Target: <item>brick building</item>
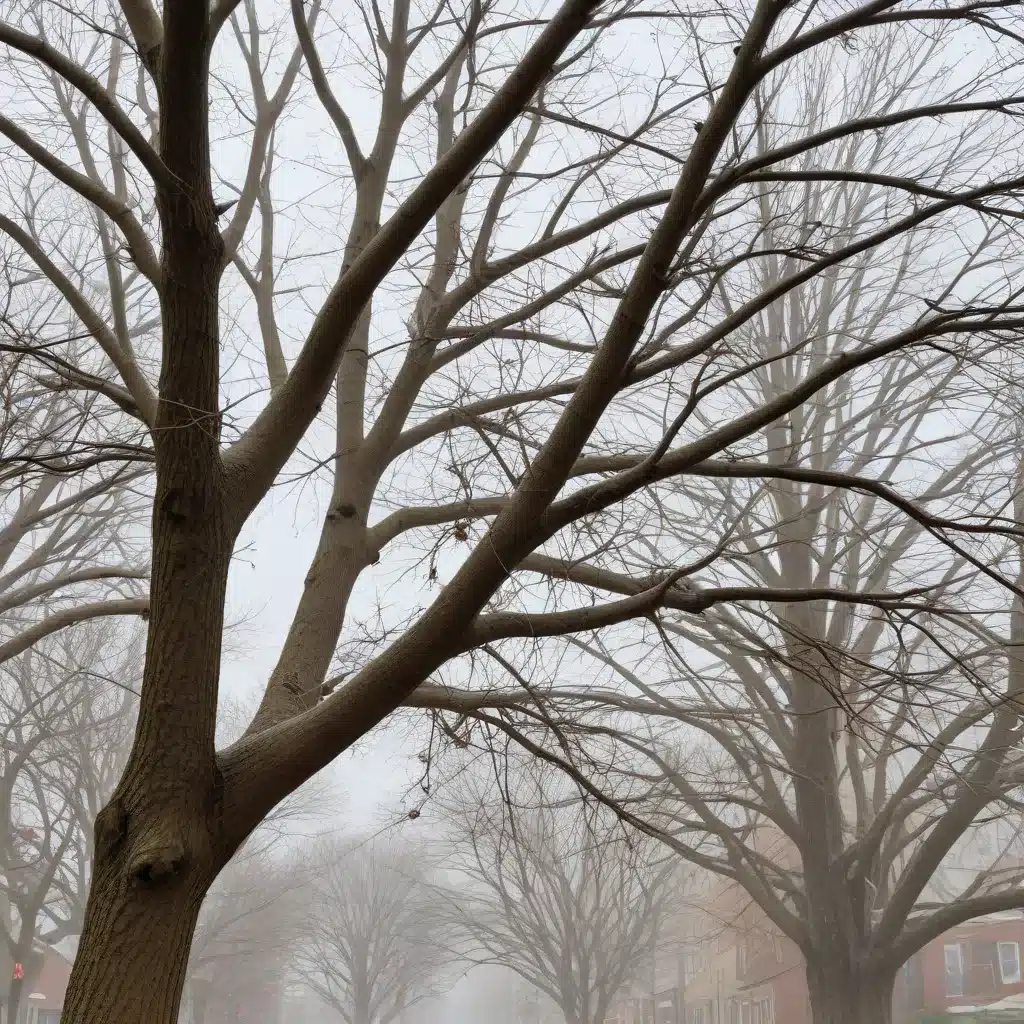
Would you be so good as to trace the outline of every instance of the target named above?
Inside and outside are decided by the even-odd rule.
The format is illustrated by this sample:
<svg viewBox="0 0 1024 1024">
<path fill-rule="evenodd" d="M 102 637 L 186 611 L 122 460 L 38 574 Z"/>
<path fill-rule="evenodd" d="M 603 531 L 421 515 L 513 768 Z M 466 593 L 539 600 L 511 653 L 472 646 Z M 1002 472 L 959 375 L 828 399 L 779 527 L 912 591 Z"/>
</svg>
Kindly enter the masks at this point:
<svg viewBox="0 0 1024 1024">
<path fill-rule="evenodd" d="M 40 947 L 37 952 L 38 962 L 33 965 L 31 976 L 26 975 L 27 985 L 23 988 L 20 1011 L 23 1024 L 59 1024 L 66 989 L 72 964 L 51 947 Z M 0 983 L 0 1024 L 6 1024 L 6 1004 L 10 982 L 13 978 L 15 967 L 13 960 L 6 953 L 0 957 L 0 969 L 3 979 Z"/>
<path fill-rule="evenodd" d="M 802 954 L 795 944 L 776 930 L 759 909 L 739 887 L 720 884 L 711 888 L 699 905 L 688 908 L 685 921 L 678 922 L 653 963 L 650 978 L 641 978 L 619 999 L 611 1024 L 812 1024 Z M 1015 911 L 989 915 L 958 926 L 929 943 L 903 966 L 893 991 L 894 1024 L 915 1024 L 937 1020 L 972 1022 L 976 1014 L 983 1020 L 986 1008 L 997 1006 L 1002 1012 L 998 1019 L 1009 1024 L 1024 1024 L 1024 980 L 1021 960 L 1024 947 L 1024 911 Z M 1019 1017 L 1007 1008 L 1019 1000 Z"/>
<path fill-rule="evenodd" d="M 899 1021 L 911 1021 L 921 1017 L 953 1013 L 957 1016 L 969 1017 L 968 1008 L 985 1009 L 1010 997 L 1024 995 L 1021 965 L 1021 951 L 1024 946 L 1024 913 L 1016 911 L 990 915 L 958 926 L 927 945 L 904 966 L 896 985 L 895 1005 Z M 1024 998 L 1020 1018 L 1024 1022 Z"/>
</svg>

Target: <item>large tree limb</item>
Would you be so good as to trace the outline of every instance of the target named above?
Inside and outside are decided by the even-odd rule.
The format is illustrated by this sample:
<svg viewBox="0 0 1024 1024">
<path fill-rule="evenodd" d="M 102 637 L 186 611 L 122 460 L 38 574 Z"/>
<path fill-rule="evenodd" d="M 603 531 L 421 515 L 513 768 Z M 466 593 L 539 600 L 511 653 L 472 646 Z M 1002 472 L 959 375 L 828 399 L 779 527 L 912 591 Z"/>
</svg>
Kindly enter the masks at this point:
<svg viewBox="0 0 1024 1024">
<path fill-rule="evenodd" d="M 332 90 L 318 53 L 304 9 L 303 0 L 291 0 L 292 19 L 310 78 L 317 96 L 332 122 L 345 149 L 354 180 L 357 184 L 365 172 L 366 158 L 362 152 L 350 119 Z"/>
<path fill-rule="evenodd" d="M 926 586 L 895 592 L 859 592 L 827 587 L 795 588 L 758 586 L 698 587 L 688 586 L 684 579 L 672 584 L 673 574 L 663 573 L 660 579 L 650 576 L 645 579 L 639 579 L 581 562 L 571 562 L 534 552 L 516 566 L 516 571 L 528 571 L 609 592 L 638 596 L 659 586 L 668 586 L 662 595 L 660 605 L 696 615 L 720 603 L 749 601 L 792 603 L 827 601 L 870 604 L 879 607 L 918 607 L 931 610 L 935 604 L 912 604 L 912 599 L 932 592 L 935 588 Z"/>
<path fill-rule="evenodd" d="M 163 28 L 160 16 L 151 0 L 120 0 L 120 6 L 133 37 L 140 57 L 150 73 L 156 73 L 163 39 Z"/>
<path fill-rule="evenodd" d="M 685 471 L 685 475 L 721 478 L 749 479 L 753 478 L 785 480 L 864 492 L 880 498 L 922 525 L 938 529 L 947 529 L 974 534 L 991 534 L 1024 538 L 1024 527 L 1018 527 L 1011 518 L 1000 525 L 964 522 L 931 514 L 884 482 L 850 473 L 742 460 L 709 459 L 694 465 Z M 633 468 L 643 462 L 643 456 L 595 456 L 582 458 L 574 469 L 574 475 L 622 471 Z"/>
<path fill-rule="evenodd" d="M 892 959 L 894 963 L 904 963 L 914 954 L 930 942 L 956 926 L 970 920 L 997 912 L 1024 908 L 1024 889 L 1016 887 L 1006 891 L 954 902 L 917 920 L 912 916 L 905 927 L 901 936 L 894 944 Z"/>
<path fill-rule="evenodd" d="M 116 566 L 106 567 L 101 566 L 70 572 L 12 591 L 4 591 L 0 597 L 0 616 L 19 606 L 29 603 L 63 588 L 83 583 L 104 580 L 142 580 L 148 578 L 148 571 Z"/>
<path fill-rule="evenodd" d="M 510 499 L 506 497 L 485 497 L 442 505 L 404 508 L 390 514 L 369 530 L 368 542 L 373 550 L 379 551 L 400 535 L 411 530 L 453 522 L 466 518 L 480 518 L 496 515 L 508 505 Z"/>
</svg>

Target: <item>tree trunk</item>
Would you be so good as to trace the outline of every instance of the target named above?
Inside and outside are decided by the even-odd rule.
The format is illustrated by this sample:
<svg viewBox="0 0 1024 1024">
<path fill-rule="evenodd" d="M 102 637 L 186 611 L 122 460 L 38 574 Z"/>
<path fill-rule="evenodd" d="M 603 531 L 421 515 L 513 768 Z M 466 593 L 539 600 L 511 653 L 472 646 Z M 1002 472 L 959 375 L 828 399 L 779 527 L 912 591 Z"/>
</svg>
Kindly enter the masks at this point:
<svg viewBox="0 0 1024 1024">
<path fill-rule="evenodd" d="M 23 1004 L 26 991 L 30 992 L 34 990 L 35 984 L 41 972 L 43 960 L 42 955 L 33 951 L 32 944 L 35 934 L 34 916 L 33 923 L 23 931 L 23 936 L 14 953 L 14 963 L 21 964 L 23 971 L 23 978 L 12 977 L 8 993 L 6 1012 L 6 1021 L 12 1024 L 19 1024 L 25 1013 Z"/>
<path fill-rule="evenodd" d="M 205 1024 L 209 999 L 210 983 L 203 979 L 193 979 L 191 984 L 192 992 L 192 1018 L 193 1024 Z"/>
<path fill-rule="evenodd" d="M 97 1024 L 101 1021 L 118 1021 L 124 1024 L 172 1024 L 176 1021 L 193 932 L 205 888 L 197 878 L 184 878 L 158 892 L 124 884 L 116 863 L 108 862 L 103 872 L 95 877 L 90 896 L 90 909 L 73 970 L 62 1019 L 70 1024 Z"/>
<path fill-rule="evenodd" d="M 158 407 L 152 436 L 157 477 L 153 505 L 149 628 L 136 734 L 128 763 L 111 801 L 96 818 L 93 875 L 81 938 L 66 995 L 63 1024 L 176 1024 L 193 933 L 203 896 L 234 850 L 225 839 L 224 786 L 214 747 L 226 584 L 237 527 L 229 513 L 229 489 L 220 455 L 219 282 L 223 252 L 209 179 L 209 150 L 206 119 L 210 20 L 207 0 L 174 0 L 175 18 L 167 20 L 158 87 L 161 98 L 161 155 L 173 178 L 158 194 L 163 240 L 161 312 L 163 348 Z"/>
<path fill-rule="evenodd" d="M 7 1002 L 6 1013 L 6 1021 L 10 1024 L 17 1024 L 19 1017 L 19 1012 L 24 983 L 23 979 L 13 978 L 10 983 Z"/>
<path fill-rule="evenodd" d="M 812 1024 L 892 1024 L 892 1005 L 895 976 L 893 972 L 849 972 L 837 970 L 834 962 L 817 966 L 808 963 L 806 972 Z"/>
</svg>

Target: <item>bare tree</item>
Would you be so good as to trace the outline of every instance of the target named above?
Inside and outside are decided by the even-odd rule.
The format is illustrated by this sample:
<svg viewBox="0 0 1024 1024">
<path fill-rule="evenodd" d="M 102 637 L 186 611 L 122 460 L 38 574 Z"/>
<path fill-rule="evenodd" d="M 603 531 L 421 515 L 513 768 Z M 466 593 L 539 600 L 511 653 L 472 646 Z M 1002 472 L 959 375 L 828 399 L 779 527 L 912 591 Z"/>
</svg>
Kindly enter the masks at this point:
<svg viewBox="0 0 1024 1024">
<path fill-rule="evenodd" d="M 685 883 L 677 862 L 656 842 L 623 829 L 614 817 L 583 803 L 556 780 L 544 783 L 536 772 L 525 771 L 511 781 L 503 775 L 501 788 L 478 785 L 457 802 L 450 802 L 447 816 L 452 867 L 468 879 L 451 902 L 456 921 L 470 938 L 470 959 L 504 965 L 557 1004 L 568 1024 L 601 1024 L 607 1017 L 617 995 L 649 966 L 657 930 L 681 907 Z"/>
<path fill-rule="evenodd" d="M 907 352 L 834 380 L 803 406 L 747 435 L 724 459 L 706 462 L 651 497 L 646 507 L 585 559 L 546 560 L 570 585 L 630 595 L 660 579 L 671 585 L 650 627 L 574 638 L 575 660 L 536 653 L 512 691 L 498 678 L 492 694 L 438 692 L 436 706 L 456 701 L 480 722 L 541 744 L 540 755 L 562 766 L 645 831 L 663 837 L 684 859 L 743 886 L 772 924 L 801 948 L 815 1024 L 888 1021 L 895 973 L 912 954 L 950 927 L 991 911 L 1024 907 L 1021 803 L 1019 633 L 1024 479 L 1020 469 L 1019 388 L 1005 377 L 1005 353 L 979 338 L 965 369 L 941 350 Z M 852 337 L 878 337 L 904 319 L 938 260 L 953 268 L 951 290 L 984 268 L 986 250 L 1014 239 L 996 224 L 982 234 L 902 236 L 889 251 L 875 249 L 815 276 L 734 330 L 730 346 L 757 364 L 731 415 L 749 415 L 836 357 Z M 860 146 L 870 146 L 875 181 L 842 171 L 840 188 L 806 170 L 790 172 L 787 187 L 760 185 L 755 195 L 759 242 L 773 255 L 750 265 L 748 287 L 764 294 L 789 277 L 802 257 L 786 237 L 791 230 L 851 237 L 887 214 L 887 193 L 878 183 L 906 154 L 879 138 L 843 140 L 839 164 L 855 167 Z M 800 118 L 823 131 L 833 88 L 854 109 L 873 109 L 916 72 L 885 42 L 857 62 L 856 86 L 834 86 L 834 68 L 813 66 L 800 82 Z M 971 146 L 937 152 L 944 173 L 978 157 Z M 756 150 L 773 152 L 777 127 L 760 122 Z M 698 568 L 685 582 L 672 582 L 673 566 L 689 561 Z M 413 700 L 430 707 L 436 696 L 424 688 Z M 585 688 L 560 681 L 572 674 L 591 681 Z M 517 675 L 505 649 L 500 673 Z M 446 726 L 466 743 L 466 725 Z"/>
<path fill-rule="evenodd" d="M 93 396 L 63 390 L 46 363 L 69 328 L 52 315 L 41 327 L 8 310 L 0 315 L 0 515 L 0 664 L 14 658 L 48 635 L 92 618 L 145 613 L 148 604 L 143 592 L 147 575 L 141 530 L 134 528 L 146 500 L 142 489 L 149 456 L 132 436 L 122 436 Z M 22 289 L 11 286 L 7 299 Z M 39 309 L 32 308 L 34 317 L 43 317 Z M 14 269 L 7 267 L 8 285 Z"/>
<path fill-rule="evenodd" d="M 307 829 L 340 811 L 326 780 L 321 776 L 306 783 L 273 809 L 218 876 L 204 899 L 191 945 L 186 985 L 193 1024 L 202 1024 L 208 1015 L 225 1014 L 230 1018 L 266 997 L 271 980 L 280 988 L 284 979 L 294 976 L 294 962 L 307 928 L 314 871 L 310 859 L 314 841 L 308 838 Z M 240 736 L 255 709 L 249 701 L 239 699 L 221 701 L 219 729 L 228 742 Z"/>
<path fill-rule="evenodd" d="M 441 933 L 438 901 L 421 851 L 395 846 L 390 839 L 325 843 L 317 853 L 308 920 L 296 960 L 296 970 L 311 989 L 349 1024 L 390 1024 L 416 1003 L 433 994 L 444 969 L 453 959 Z"/>
<path fill-rule="evenodd" d="M 300 851 L 287 852 L 264 845 L 250 850 L 244 847 L 217 879 L 204 902 L 191 948 L 187 986 L 193 1024 L 203 1024 L 209 1013 L 219 1009 L 231 1016 L 260 998 L 271 980 L 279 983 L 292 974 L 293 963 L 308 920 L 310 874 Z"/>
<path fill-rule="evenodd" d="M 560 579 L 589 553 L 633 499 L 732 450 L 855 369 L 940 345 L 952 361 L 969 358 L 979 338 L 1013 344 L 1023 324 L 1012 279 L 995 288 L 937 273 L 897 325 L 855 339 L 749 411 L 718 401 L 747 389 L 758 367 L 730 343 L 737 330 L 804 282 L 923 225 L 1011 223 L 1021 179 L 1011 138 L 1018 98 L 1010 0 L 977 0 L 938 9 L 892 0 L 839 5 L 771 0 L 694 10 L 568 0 L 555 12 L 490 4 L 360 6 L 348 22 L 294 0 L 291 26 L 252 3 L 125 0 L 116 8 L 26 10 L 13 0 L 0 30 L 12 99 L 0 121 L 12 199 L 0 228 L 34 271 L 33 287 L 71 311 L 93 361 L 65 372 L 148 434 L 155 466 L 148 646 L 136 740 L 118 791 L 97 819 L 97 871 L 64 1013 L 67 1021 L 173 1022 L 201 901 L 218 872 L 271 808 L 396 708 L 445 665 L 508 638 L 571 634 L 651 614 L 685 573 L 620 583 L 618 599 L 539 611 L 528 581 Z M 218 753 L 215 738 L 225 589 L 238 533 L 274 483 L 324 437 L 317 420 L 333 389 L 333 436 L 316 459 L 332 476 L 319 545 L 287 640 L 246 737 Z M 790 238 L 791 273 L 733 306 L 720 301 L 720 284 L 764 253 L 757 224 L 743 215 L 762 183 L 802 172 L 814 179 L 871 178 L 871 166 L 834 167 L 830 143 L 927 124 L 934 139 L 950 142 L 973 123 L 987 123 L 996 156 L 955 175 L 938 174 L 926 147 L 908 147 L 902 175 L 886 178 L 887 216 L 851 237 L 826 233 L 812 246 Z M 968 40 L 980 63 L 941 93 L 907 87 L 865 115 L 839 115 L 821 132 L 790 119 L 785 90 L 771 87 L 782 70 L 894 36 L 912 53 L 933 33 L 954 47 Z M 409 534 L 435 531 L 435 545 L 469 544 L 456 569 L 430 564 L 426 583 L 448 576 L 440 594 L 369 640 L 342 687 L 329 677 L 355 582 Z M 288 112 L 319 118 L 308 155 L 342 203 L 343 250 L 331 288 L 318 290 L 323 236 L 338 237 L 338 207 L 315 228 L 317 187 L 295 197 L 293 175 L 276 174 Z M 303 252 L 290 252 L 274 227 L 276 212 L 298 206 Z M 231 283 L 249 288 L 262 352 L 249 347 Z M 789 128 L 769 153 L 750 150 L 763 121 Z M 318 310 L 281 326 L 285 292 Z M 336 134 L 343 162 L 318 160 L 324 127 Z M 267 395 L 233 367 L 259 365 Z M 792 171 L 802 154 L 816 154 L 826 165 Z M 320 106 L 302 106 L 300 69 Z M 227 174 L 243 138 L 242 175 Z"/>
<path fill-rule="evenodd" d="M 492 1021 L 496 1024 L 546 1024 L 561 1019 L 558 1007 L 544 994 L 512 972 L 501 968 L 482 966 L 475 968 L 469 973 L 460 993 L 459 1010 L 471 1019 Z"/>
<path fill-rule="evenodd" d="M 0 693 L 4 736 L 0 748 L 0 895 L 4 912 L 0 921 L 0 932 L 13 961 L 22 965 L 21 975 L 8 982 L 5 1019 L 18 1022 L 23 991 L 35 981 L 41 964 L 40 947 L 80 933 L 91 874 L 93 819 L 114 788 L 129 750 L 136 698 L 131 686 L 141 671 L 141 638 L 121 635 L 121 650 L 110 626 L 94 623 L 43 642 L 3 666 Z"/>
</svg>

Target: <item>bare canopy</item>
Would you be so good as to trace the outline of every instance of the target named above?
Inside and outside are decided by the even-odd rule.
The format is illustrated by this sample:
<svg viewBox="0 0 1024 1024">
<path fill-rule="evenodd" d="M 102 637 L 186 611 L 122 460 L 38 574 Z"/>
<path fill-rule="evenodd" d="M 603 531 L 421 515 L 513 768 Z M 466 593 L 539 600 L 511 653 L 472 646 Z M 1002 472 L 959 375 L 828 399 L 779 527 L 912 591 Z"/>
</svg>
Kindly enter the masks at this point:
<svg viewBox="0 0 1024 1024">
<path fill-rule="evenodd" d="M 556 9 L 500 3 L 312 5 L 200 0 L 127 0 L 82 18 L 57 6 L 42 13 L 9 2 L 0 30 L 8 102 L 0 119 L 7 172 L 0 231 L 36 290 L 69 314 L 89 356 L 63 373 L 144 432 L 154 465 L 148 639 L 136 738 L 121 782 L 96 821 L 96 871 L 63 1018 L 67 1023 L 169 1024 L 176 1019 L 198 908 L 219 870 L 275 805 L 398 707 L 441 670 L 457 678 L 472 660 L 503 658 L 500 641 L 595 631 L 680 605 L 690 610 L 750 596 L 744 588 L 702 594 L 681 584 L 704 560 L 682 558 L 664 575 L 589 576 L 608 537 L 644 496 L 685 475 L 769 471 L 754 439 L 860 368 L 929 351 L 962 362 L 993 342 L 1012 347 L 1024 324 L 1013 281 L 954 278 L 937 266 L 896 320 L 849 338 L 742 409 L 762 359 L 737 344 L 743 327 L 804 283 L 919 230 L 1015 222 L 1022 174 L 1013 148 L 945 175 L 926 146 L 908 147 L 898 174 L 878 174 L 869 157 L 842 164 L 834 144 L 853 138 L 888 138 L 917 125 L 950 147 L 974 124 L 1008 140 L 1019 108 L 1010 0 L 986 0 L 939 8 L 894 0 L 832 5 L 806 0 L 687 6 L 568 0 Z M 215 737 L 227 581 L 239 533 L 279 478 L 312 469 L 330 473 L 328 509 L 290 630 L 245 737 L 218 752 Z M 791 117 L 784 72 L 894 37 L 908 46 L 937 32 L 984 57 L 984 68 L 958 72 L 943 95 L 913 85 L 855 113 L 836 105 L 822 128 Z M 364 641 L 341 686 L 331 671 L 356 581 L 428 537 L 442 557 L 428 557 L 425 585 L 438 591 Z M 873 182 L 885 191 L 885 215 L 844 232 L 781 218 L 772 244 L 749 213 L 766 186 L 802 176 L 811 181 Z M 587 598 L 546 604 L 546 583 L 575 575 Z M 870 487 L 910 516 L 928 515 L 871 479 L 835 485 Z M 285 155 L 322 176 L 300 196 Z M 784 252 L 786 273 L 768 282 L 747 271 Z M 457 709 L 460 698 L 433 687 L 419 702 Z M 1005 523 L 973 520 L 960 529 L 1006 533 Z M 299 112 L 317 126 L 303 154 Z M 794 596 L 782 585 L 760 596 L 784 604 Z M 765 124 L 779 129 L 768 147 L 755 145 Z M 832 601 L 833 587 L 798 595 Z"/>
</svg>

